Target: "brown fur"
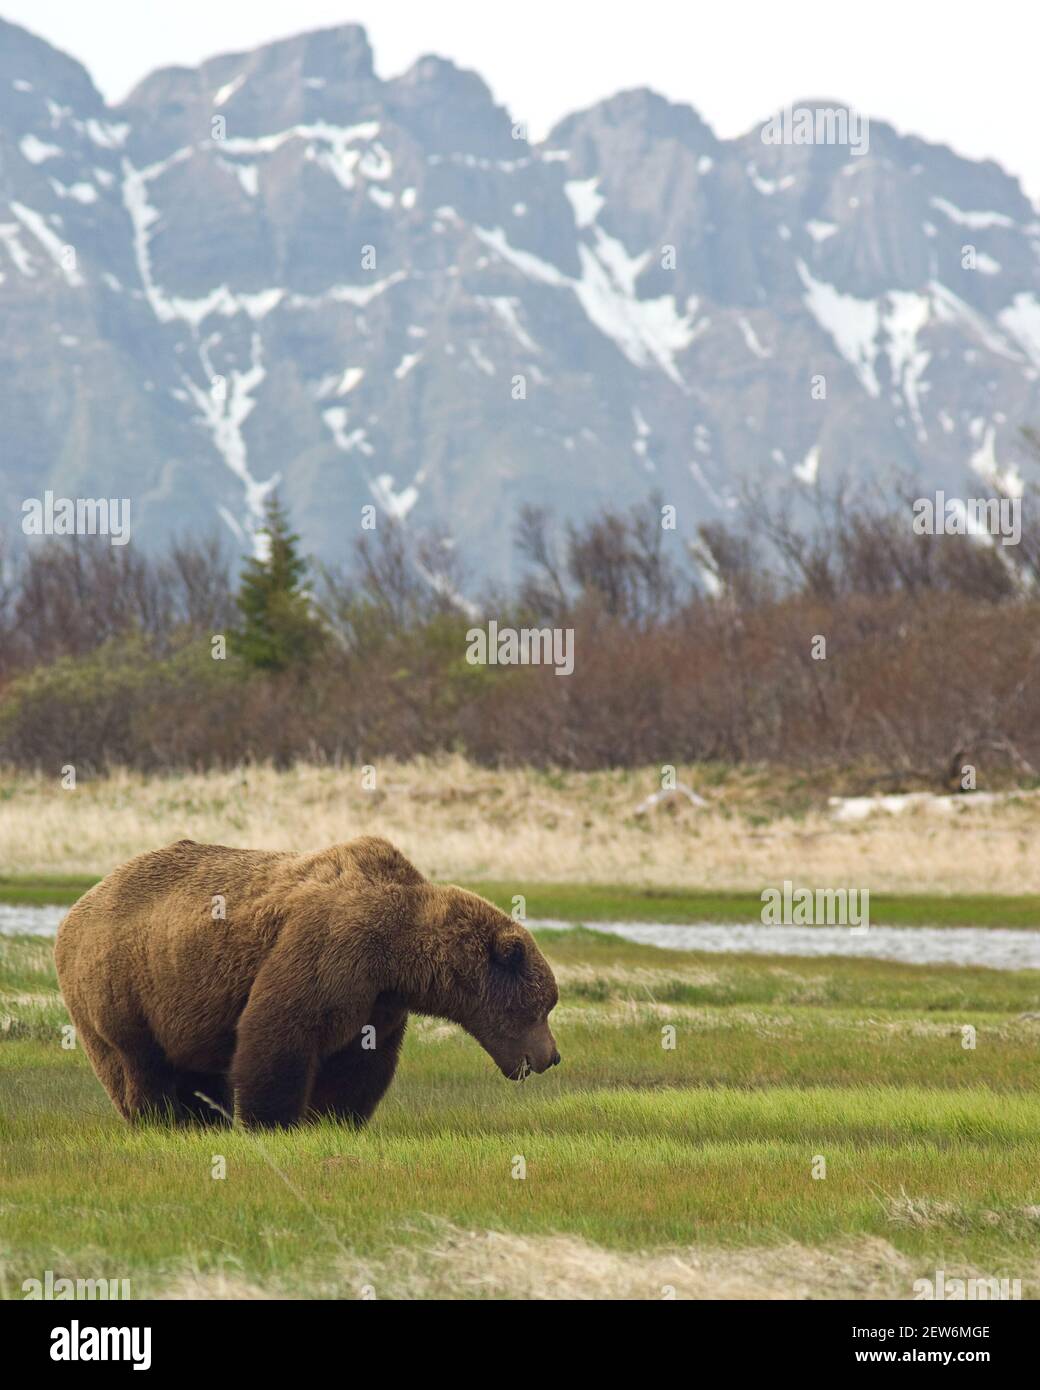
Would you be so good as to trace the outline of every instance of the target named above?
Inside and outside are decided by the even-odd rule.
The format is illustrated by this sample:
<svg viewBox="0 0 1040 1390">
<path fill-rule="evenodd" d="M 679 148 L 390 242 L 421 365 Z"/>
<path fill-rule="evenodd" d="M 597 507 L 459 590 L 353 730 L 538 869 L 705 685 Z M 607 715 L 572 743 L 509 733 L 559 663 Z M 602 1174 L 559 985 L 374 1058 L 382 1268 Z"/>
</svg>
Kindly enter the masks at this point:
<svg viewBox="0 0 1040 1390">
<path fill-rule="evenodd" d="M 507 1076 L 519 1080 L 560 1060 L 546 1017 L 558 1001 L 554 976 L 527 930 L 488 902 L 460 888 L 430 884 L 387 840 L 365 837 L 309 854 L 241 850 L 184 840 L 126 862 L 81 898 L 62 922 L 54 952 L 64 999 L 95 1070 L 120 1113 L 128 1119 L 163 1110 L 182 1120 L 221 1120 L 202 1094 L 249 1125 L 286 1125 L 316 1113 L 364 1124 L 392 1081 L 409 1011 L 457 1022 L 477 1039 Z M 216 894 L 224 898 L 226 919 L 213 918 Z"/>
</svg>

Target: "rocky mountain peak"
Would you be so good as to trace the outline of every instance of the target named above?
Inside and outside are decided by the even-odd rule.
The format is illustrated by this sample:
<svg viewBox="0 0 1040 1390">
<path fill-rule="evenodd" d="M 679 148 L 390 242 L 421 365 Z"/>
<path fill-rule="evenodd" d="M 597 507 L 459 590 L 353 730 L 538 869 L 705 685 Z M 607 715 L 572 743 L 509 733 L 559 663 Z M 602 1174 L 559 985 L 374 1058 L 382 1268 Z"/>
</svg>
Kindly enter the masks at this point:
<svg viewBox="0 0 1040 1390">
<path fill-rule="evenodd" d="M 7 434 L 0 511 L 17 520 L 23 498 L 42 492 L 131 498 L 135 540 L 150 546 L 184 530 L 222 529 L 234 547 L 248 549 L 268 491 L 278 485 L 312 551 L 335 562 L 354 541 L 365 504 L 411 528 L 449 531 L 475 570 L 507 579 L 518 510 L 532 501 L 571 518 L 659 493 L 677 507 L 682 541 L 705 519 L 734 515 L 749 487 L 808 506 L 824 485 L 866 492 L 907 474 L 925 491 L 1016 480 L 1023 467 L 1019 427 L 1040 417 L 1040 221 L 1015 180 L 991 162 L 972 161 L 872 120 L 862 154 L 841 140 L 763 140 L 763 126 L 722 141 L 692 108 L 643 89 L 623 92 L 561 121 L 543 143 L 531 145 L 479 76 L 431 55 L 387 81 L 376 76 L 365 32 L 348 25 L 153 74 L 117 109 L 106 109 L 80 64 L 8 24 L 0 48 L 0 310 L 11 329 L 0 342 L 0 404 Z M 825 113 L 839 104 L 792 102 Z"/>
</svg>

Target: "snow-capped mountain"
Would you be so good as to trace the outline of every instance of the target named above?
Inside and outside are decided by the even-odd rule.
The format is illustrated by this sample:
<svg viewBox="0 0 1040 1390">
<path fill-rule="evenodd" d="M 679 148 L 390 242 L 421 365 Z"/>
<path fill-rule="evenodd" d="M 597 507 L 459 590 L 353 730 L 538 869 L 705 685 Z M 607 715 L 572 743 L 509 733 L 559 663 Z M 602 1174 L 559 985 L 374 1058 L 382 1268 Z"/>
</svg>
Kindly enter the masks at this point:
<svg viewBox="0 0 1040 1390">
<path fill-rule="evenodd" d="M 107 108 L 82 66 L 23 30 L 0 22 L 0 409 L 4 422 L 0 490 L 2 531 L 17 540 L 23 499 L 41 495 L 131 498 L 134 538 L 145 544 L 226 524 L 245 546 L 269 488 L 279 485 L 311 550 L 334 562 L 354 543 L 364 506 L 450 533 L 479 570 L 507 578 L 518 508 L 533 501 L 571 518 L 660 491 L 684 531 L 734 505 L 743 479 L 799 497 L 831 479 L 874 480 L 913 470 L 925 489 L 962 490 L 966 473 L 1015 475 L 1022 458 L 1018 427 L 1040 421 L 1040 221 L 1015 179 L 872 121 L 866 154 L 838 144 L 768 143 L 761 128 L 722 142 L 693 110 L 644 91 L 627 92 L 563 120 L 542 144 L 530 144 L 477 75 L 430 56 L 393 81 L 377 78 L 364 31 L 349 25 L 150 75 L 119 108 Z"/>
</svg>

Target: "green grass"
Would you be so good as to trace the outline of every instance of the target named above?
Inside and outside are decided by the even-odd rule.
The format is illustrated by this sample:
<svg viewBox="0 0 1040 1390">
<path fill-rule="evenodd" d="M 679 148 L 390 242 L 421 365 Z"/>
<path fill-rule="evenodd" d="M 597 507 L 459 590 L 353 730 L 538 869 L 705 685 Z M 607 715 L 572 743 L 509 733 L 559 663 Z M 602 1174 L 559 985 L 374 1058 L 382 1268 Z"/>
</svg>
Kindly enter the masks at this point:
<svg viewBox="0 0 1040 1390">
<path fill-rule="evenodd" d="M 763 909 L 760 892 L 695 892 L 570 884 L 531 884 L 526 887 L 493 882 L 465 884 L 510 911 L 514 893 L 525 892 L 527 916 L 572 921 L 634 921 L 677 924 L 704 922 L 746 922 L 759 920 Z M 1040 898 L 1032 896 L 966 895 L 945 898 L 923 895 L 870 894 L 870 921 L 877 925 L 908 926 L 993 926 L 1034 928 L 1040 926 Z"/>
<path fill-rule="evenodd" d="M 35 876 L 31 875 L 0 876 L 0 902 L 16 905 L 70 905 L 98 881 L 98 876 L 74 875 Z"/>
<path fill-rule="evenodd" d="M 19 1297 L 22 1280 L 44 1275 L 129 1277 L 135 1294 L 155 1294 L 184 1276 L 222 1277 L 276 1291 L 352 1297 L 370 1279 L 378 1291 L 507 1296 L 518 1287 L 488 1274 L 461 1276 L 468 1232 L 497 1231 L 536 1242 L 520 1251 L 523 1269 L 557 1269 L 561 1256 L 540 1242 L 561 1234 L 634 1260 L 697 1248 L 746 1259 L 748 1250 L 828 1249 L 873 1239 L 892 1265 L 895 1291 L 909 1296 L 911 1278 L 961 1266 L 1022 1279 L 1026 1296 L 1035 1296 L 1040 1215 L 1040 1103 L 1036 1083 L 1040 998 L 1040 974 L 839 959 L 801 960 L 664 951 L 580 930 L 540 934 L 561 981 L 561 1004 L 553 1023 L 565 1064 L 519 1088 L 503 1080 L 476 1044 L 453 1028 L 421 1020 L 410 1031 L 397 1081 L 367 1132 L 323 1124 L 272 1136 L 125 1126 L 117 1119 L 81 1052 L 61 1048 L 62 1011 L 47 942 L 29 936 L 0 941 L 0 1290 Z M 816 1156 L 826 1159 L 826 1179 L 810 1175 Z M 215 1155 L 226 1160 L 226 1178 L 212 1178 Z M 975 1048 L 963 1047 L 965 1024 L 975 1028 Z M 512 1177 L 517 1156 L 526 1162 L 526 1178 Z M 675 1028 L 675 1048 L 661 1046 L 667 1028 Z"/>
<path fill-rule="evenodd" d="M 542 883 L 524 884 L 485 881 L 463 884 L 511 912 L 515 894 L 524 895 L 528 917 L 569 921 L 634 921 L 677 924 L 758 921 L 763 908 L 759 892 L 695 892 L 676 889 L 641 889 L 571 883 Z M 1025 895 L 964 895 L 950 896 L 870 894 L 870 919 L 875 925 L 916 926 L 920 925 L 1035 928 L 1040 926 L 1040 897 Z M 93 876 L 0 876 L 0 903 L 70 905 L 98 880 Z"/>
</svg>

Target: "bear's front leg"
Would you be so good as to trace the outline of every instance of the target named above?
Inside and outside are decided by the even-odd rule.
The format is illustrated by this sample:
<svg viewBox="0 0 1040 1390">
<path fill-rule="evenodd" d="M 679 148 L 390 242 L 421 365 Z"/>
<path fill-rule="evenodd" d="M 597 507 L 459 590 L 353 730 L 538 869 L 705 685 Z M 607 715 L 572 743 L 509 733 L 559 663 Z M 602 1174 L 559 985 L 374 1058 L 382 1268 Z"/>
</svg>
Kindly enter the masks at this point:
<svg viewBox="0 0 1040 1390">
<path fill-rule="evenodd" d="M 407 1024 L 407 1012 L 403 1010 L 385 1010 L 377 1008 L 368 1024 L 346 1047 L 323 1060 L 315 1077 L 310 1099 L 310 1108 L 314 1114 L 335 1119 L 360 1127 L 368 1121 L 393 1080 Z"/>
<path fill-rule="evenodd" d="M 272 1036 L 270 1028 L 252 1023 L 240 1029 L 231 1069 L 237 1116 L 246 1127 L 285 1127 L 298 1123 L 306 1107 L 316 1067 L 317 1054 L 303 1039 L 287 1042 Z"/>
<path fill-rule="evenodd" d="M 238 1117 L 247 1126 L 275 1127 L 298 1124 L 306 1110 L 319 1059 L 330 1051 L 330 1037 L 354 1037 L 370 1015 L 375 999 L 374 993 L 351 978 L 350 970 L 334 960 L 315 962 L 304 941 L 283 938 L 259 971 L 237 1026 L 236 1046 L 230 1070 Z"/>
</svg>

